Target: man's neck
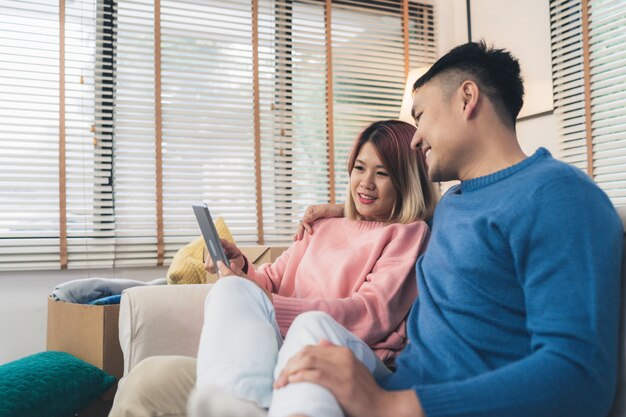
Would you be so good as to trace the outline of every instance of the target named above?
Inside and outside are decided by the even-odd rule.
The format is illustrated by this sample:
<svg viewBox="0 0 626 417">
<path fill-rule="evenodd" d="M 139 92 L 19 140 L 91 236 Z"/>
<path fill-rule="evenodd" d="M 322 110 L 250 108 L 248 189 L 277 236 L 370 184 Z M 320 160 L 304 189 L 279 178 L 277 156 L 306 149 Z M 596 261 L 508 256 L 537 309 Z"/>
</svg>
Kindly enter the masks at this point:
<svg viewBox="0 0 626 417">
<path fill-rule="evenodd" d="M 518 142 L 515 132 L 507 130 L 500 130 L 477 140 L 478 145 L 473 152 L 473 157 L 462 172 L 459 172 L 459 178 L 464 181 L 492 174 L 512 166 L 524 160 L 527 156 L 522 150 Z"/>
</svg>

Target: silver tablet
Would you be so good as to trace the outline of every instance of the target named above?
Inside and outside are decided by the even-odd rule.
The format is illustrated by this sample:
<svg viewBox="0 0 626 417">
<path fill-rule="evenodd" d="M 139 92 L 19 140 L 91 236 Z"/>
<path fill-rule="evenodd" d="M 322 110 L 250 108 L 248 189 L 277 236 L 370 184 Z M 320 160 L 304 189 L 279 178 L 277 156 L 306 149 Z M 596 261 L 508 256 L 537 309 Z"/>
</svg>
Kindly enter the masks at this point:
<svg viewBox="0 0 626 417">
<path fill-rule="evenodd" d="M 230 264 L 226 256 L 219 237 L 208 208 L 206 204 L 193 204 L 192 206 L 205 242 L 213 262 L 217 269 L 217 261 L 221 260 L 226 266 L 230 267 Z"/>
</svg>

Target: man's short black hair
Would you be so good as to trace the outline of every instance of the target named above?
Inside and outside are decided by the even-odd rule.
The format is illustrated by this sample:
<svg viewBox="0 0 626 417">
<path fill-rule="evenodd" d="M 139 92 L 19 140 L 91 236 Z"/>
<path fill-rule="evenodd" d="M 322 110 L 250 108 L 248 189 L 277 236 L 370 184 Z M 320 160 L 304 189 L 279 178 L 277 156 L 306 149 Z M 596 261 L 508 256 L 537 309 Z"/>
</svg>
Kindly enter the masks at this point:
<svg viewBox="0 0 626 417">
<path fill-rule="evenodd" d="M 506 50 L 488 47 L 483 40 L 479 42 L 471 42 L 456 47 L 438 60 L 433 65 L 425 74 L 416 81 L 413 87 L 414 91 L 430 81 L 436 77 L 445 85 L 455 89 L 464 81 L 469 79 L 477 83 L 482 92 L 489 98 L 502 121 L 514 128 L 516 120 L 523 103 L 524 88 L 518 60 Z"/>
</svg>

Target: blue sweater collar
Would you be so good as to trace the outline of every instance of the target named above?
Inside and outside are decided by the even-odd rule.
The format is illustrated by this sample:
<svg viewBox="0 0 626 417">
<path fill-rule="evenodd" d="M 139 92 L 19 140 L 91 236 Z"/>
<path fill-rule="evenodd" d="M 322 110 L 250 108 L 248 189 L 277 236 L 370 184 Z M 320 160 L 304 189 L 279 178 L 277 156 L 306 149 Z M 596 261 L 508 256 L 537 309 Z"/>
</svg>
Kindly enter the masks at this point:
<svg viewBox="0 0 626 417">
<path fill-rule="evenodd" d="M 467 192 L 481 188 L 482 188 L 511 176 L 520 171 L 540 158 L 551 157 L 550 151 L 540 146 L 533 155 L 514 165 L 491 174 L 465 181 L 464 181 L 458 186 L 462 192 Z"/>
</svg>

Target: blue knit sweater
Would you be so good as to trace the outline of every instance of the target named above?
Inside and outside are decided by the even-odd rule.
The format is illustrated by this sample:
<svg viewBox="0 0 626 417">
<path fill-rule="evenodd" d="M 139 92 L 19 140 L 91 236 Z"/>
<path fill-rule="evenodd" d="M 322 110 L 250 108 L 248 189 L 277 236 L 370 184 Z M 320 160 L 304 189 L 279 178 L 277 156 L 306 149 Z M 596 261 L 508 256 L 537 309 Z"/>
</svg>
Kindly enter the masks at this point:
<svg viewBox="0 0 626 417">
<path fill-rule="evenodd" d="M 411 311 L 408 322 L 409 345 L 397 360 L 397 372 L 379 382 L 385 389 L 411 389 L 415 390 L 428 417 L 446 416 L 539 417 L 590 417 L 606 415 L 614 394 L 616 379 L 622 231 L 620 220 L 607 196 L 580 171 L 556 160 L 543 148 L 532 156 L 503 171 L 464 182 L 450 189 L 439 203 L 433 221 L 432 236 L 427 250 L 417 263 L 418 297 Z"/>
</svg>

